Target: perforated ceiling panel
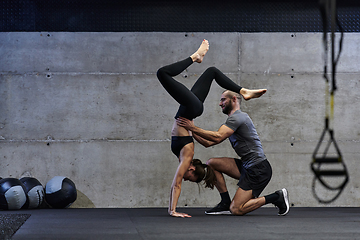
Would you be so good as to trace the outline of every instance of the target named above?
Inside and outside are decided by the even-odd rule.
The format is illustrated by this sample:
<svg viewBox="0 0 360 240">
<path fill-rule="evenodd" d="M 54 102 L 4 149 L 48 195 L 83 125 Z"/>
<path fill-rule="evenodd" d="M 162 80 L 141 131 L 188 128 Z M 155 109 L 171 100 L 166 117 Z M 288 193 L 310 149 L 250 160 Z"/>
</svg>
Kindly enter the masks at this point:
<svg viewBox="0 0 360 240">
<path fill-rule="evenodd" d="M 144 1 L 134 0 L 130 1 L 90 0 L 1 0 L 0 4 L 0 31 L 61 31 L 82 32 L 86 31 L 99 32 L 149 32 L 153 31 L 174 32 L 317 32 L 322 31 L 322 24 L 317 0 L 275 0 L 231 1 L 227 0 L 219 1 L 190 1 L 186 0 L 178 1 L 171 0 L 153 1 Z M 338 15 L 345 32 L 360 32 L 360 0 L 338 0 Z M 212 2 L 207 5 L 203 3 Z"/>
</svg>

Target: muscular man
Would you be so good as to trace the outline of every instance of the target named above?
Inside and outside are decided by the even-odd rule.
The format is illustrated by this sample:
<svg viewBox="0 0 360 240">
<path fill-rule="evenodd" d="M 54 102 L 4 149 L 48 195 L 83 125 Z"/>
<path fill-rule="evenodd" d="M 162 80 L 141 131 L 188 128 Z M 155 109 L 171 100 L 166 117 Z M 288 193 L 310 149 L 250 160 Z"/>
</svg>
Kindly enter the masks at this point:
<svg viewBox="0 0 360 240">
<path fill-rule="evenodd" d="M 273 203 L 279 210 L 278 215 L 286 215 L 289 210 L 289 202 L 287 190 L 284 188 L 267 196 L 259 197 L 260 194 L 270 181 L 272 174 L 272 169 L 265 155 L 259 138 L 253 123 L 249 116 L 240 110 L 241 96 L 234 92 L 226 90 L 222 95 L 219 104 L 224 114 L 228 115 L 226 122 L 216 131 L 208 131 L 195 126 L 193 121 L 180 117 L 177 120 L 177 124 L 185 128 L 193 133 L 193 137 L 201 144 L 206 147 L 212 146 L 217 144 L 228 138 L 233 148 L 241 159 L 227 158 L 212 158 L 206 163 L 213 168 L 217 177 L 217 182 L 215 185 L 219 192 L 222 200 L 216 207 L 206 212 L 208 214 L 226 214 L 243 215 L 257 209 L 266 204 Z M 224 173 L 235 179 L 239 179 L 238 188 L 232 201 L 227 190 L 223 174 Z"/>
</svg>

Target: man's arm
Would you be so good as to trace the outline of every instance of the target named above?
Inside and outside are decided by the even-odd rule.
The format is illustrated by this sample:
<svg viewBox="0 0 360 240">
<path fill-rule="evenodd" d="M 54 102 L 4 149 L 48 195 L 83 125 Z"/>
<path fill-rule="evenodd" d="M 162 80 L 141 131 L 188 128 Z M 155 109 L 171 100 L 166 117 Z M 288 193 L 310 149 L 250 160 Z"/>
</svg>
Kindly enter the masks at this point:
<svg viewBox="0 0 360 240">
<path fill-rule="evenodd" d="M 196 135 L 213 143 L 212 145 L 214 145 L 220 143 L 225 139 L 231 136 L 234 132 L 235 131 L 225 125 L 223 125 L 217 130 L 219 131 L 211 131 L 205 130 L 195 126 L 193 122 L 189 120 L 182 117 L 180 117 L 176 120 L 178 125 L 183 127 L 190 131 L 191 131 Z M 196 137 L 195 138 L 197 141 Z"/>
<path fill-rule="evenodd" d="M 216 143 L 205 139 L 197 135 L 193 132 L 192 133 L 192 134 L 196 141 L 202 145 L 207 148 L 208 147 L 215 145 L 216 145 Z"/>
</svg>

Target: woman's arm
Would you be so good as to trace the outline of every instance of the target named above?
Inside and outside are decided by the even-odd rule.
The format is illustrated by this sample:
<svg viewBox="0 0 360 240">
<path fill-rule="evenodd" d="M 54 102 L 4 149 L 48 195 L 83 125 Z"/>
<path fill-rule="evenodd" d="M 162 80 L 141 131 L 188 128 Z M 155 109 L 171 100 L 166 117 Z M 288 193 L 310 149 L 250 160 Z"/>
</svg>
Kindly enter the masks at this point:
<svg viewBox="0 0 360 240">
<path fill-rule="evenodd" d="M 194 145 L 195 144 L 191 143 L 184 146 L 180 153 L 180 162 L 175 174 L 171 188 L 170 195 L 169 207 L 168 211 L 171 216 L 178 217 L 191 217 L 191 216 L 185 213 L 180 213 L 176 212 L 176 208 L 177 204 L 181 191 L 181 186 L 183 178 L 185 173 L 188 169 L 191 163 L 194 153 Z"/>
</svg>

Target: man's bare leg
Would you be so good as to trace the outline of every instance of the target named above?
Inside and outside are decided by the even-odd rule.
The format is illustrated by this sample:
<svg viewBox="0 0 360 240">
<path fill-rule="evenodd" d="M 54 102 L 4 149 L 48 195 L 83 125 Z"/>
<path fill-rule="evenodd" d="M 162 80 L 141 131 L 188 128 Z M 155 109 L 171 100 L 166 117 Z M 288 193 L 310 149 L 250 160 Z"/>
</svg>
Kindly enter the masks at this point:
<svg viewBox="0 0 360 240">
<path fill-rule="evenodd" d="M 227 190 L 226 183 L 222 173 L 223 173 L 235 179 L 239 179 L 240 177 L 240 173 L 236 164 L 234 158 L 231 158 L 223 157 L 221 158 L 212 158 L 207 161 L 206 164 L 212 167 L 215 173 L 217 178 L 217 182 L 215 185 L 218 190 L 220 193 L 228 191 Z"/>
<path fill-rule="evenodd" d="M 212 158 L 207 161 L 207 165 L 211 166 L 213 169 L 217 179 L 215 186 L 219 192 L 221 197 L 221 201 L 218 205 L 211 209 L 205 212 L 208 214 L 230 214 L 230 209 L 231 199 L 229 195 L 223 173 L 233 178 L 238 179 L 240 178 L 240 173 L 235 162 L 234 158 Z"/>
<path fill-rule="evenodd" d="M 255 198 L 254 197 L 251 190 L 246 191 L 240 188 L 239 187 L 232 201 L 230 208 L 231 213 L 235 215 L 244 215 L 259 208 L 264 205 L 265 205 L 265 197 Z"/>
<path fill-rule="evenodd" d="M 266 204 L 272 203 L 279 209 L 278 216 L 284 216 L 288 213 L 290 208 L 287 190 L 284 188 L 273 193 L 262 197 L 256 198 L 253 195 L 251 190 L 246 191 L 240 188 L 239 187 L 236 193 L 230 206 L 230 210 L 232 214 L 237 215 L 244 215 L 248 213 L 257 209 Z"/>
<path fill-rule="evenodd" d="M 228 191 L 227 188 L 225 180 L 223 174 L 221 172 L 214 170 L 214 171 L 217 181 L 215 185 L 215 186 L 219 192 L 219 193 L 223 193 Z"/>
<path fill-rule="evenodd" d="M 222 193 L 227 192 L 226 184 L 222 173 L 223 173 L 235 179 L 240 179 L 240 173 L 234 159 L 232 158 L 213 158 L 209 160 L 208 159 L 207 164 L 213 168 L 218 180 L 217 184 L 215 185 L 219 192 Z M 247 213 L 257 209 L 265 204 L 265 198 L 263 197 L 255 199 L 252 194 L 252 190 L 248 191 L 245 191 L 239 188 L 236 193 L 231 203 L 230 208 L 231 213 L 235 215 L 243 215 Z"/>
</svg>

